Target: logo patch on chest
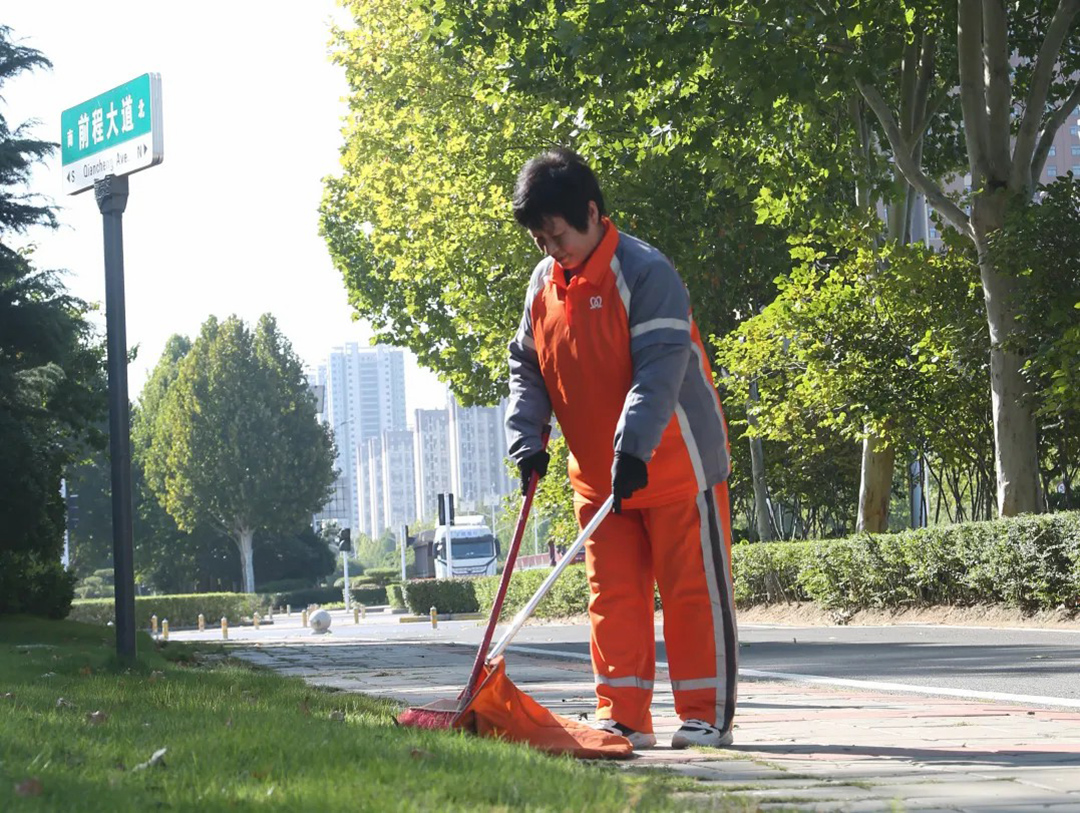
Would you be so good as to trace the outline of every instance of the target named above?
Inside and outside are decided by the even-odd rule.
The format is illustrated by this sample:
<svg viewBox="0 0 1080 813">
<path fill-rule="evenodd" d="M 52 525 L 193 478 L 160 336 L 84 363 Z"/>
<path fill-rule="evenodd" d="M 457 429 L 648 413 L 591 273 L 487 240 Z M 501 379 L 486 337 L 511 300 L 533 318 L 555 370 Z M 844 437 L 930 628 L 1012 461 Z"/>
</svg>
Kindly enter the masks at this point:
<svg viewBox="0 0 1080 813">
<path fill-rule="evenodd" d="M 600 309 L 602 306 L 602 296 L 592 296 L 589 301 L 590 305 L 590 309 Z"/>
</svg>

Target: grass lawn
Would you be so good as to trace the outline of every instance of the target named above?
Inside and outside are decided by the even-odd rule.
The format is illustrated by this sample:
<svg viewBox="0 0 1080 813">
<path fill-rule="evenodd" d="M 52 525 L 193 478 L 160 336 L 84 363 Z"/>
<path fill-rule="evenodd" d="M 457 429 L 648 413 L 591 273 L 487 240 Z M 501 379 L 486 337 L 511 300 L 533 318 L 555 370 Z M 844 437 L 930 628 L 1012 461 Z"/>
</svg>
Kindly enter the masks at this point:
<svg viewBox="0 0 1080 813">
<path fill-rule="evenodd" d="M 229 662 L 212 646 L 171 643 L 158 651 L 149 637 L 140 632 L 138 664 L 127 669 L 116 662 L 113 629 L 62 621 L 0 617 L 0 811 L 91 811 L 216 810 L 348 811 L 555 810 L 605 811 L 678 809 L 683 805 L 670 792 L 688 789 L 685 781 L 650 772 L 624 772 L 613 767 L 545 756 L 528 748 L 459 734 L 402 729 L 391 723 L 395 706 L 366 696 L 313 689 L 301 681 Z M 166 750 L 156 763 L 147 765 L 161 748 Z"/>
</svg>

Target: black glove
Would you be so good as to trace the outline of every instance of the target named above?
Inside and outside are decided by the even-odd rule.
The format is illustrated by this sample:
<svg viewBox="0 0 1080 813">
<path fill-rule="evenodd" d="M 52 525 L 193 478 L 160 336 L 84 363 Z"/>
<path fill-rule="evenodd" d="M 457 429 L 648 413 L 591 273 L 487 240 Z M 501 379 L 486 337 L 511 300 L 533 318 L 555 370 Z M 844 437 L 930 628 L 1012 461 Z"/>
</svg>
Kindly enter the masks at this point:
<svg viewBox="0 0 1080 813">
<path fill-rule="evenodd" d="M 646 487 L 648 483 L 647 464 L 639 458 L 632 455 L 616 452 L 612 469 L 612 492 L 614 497 L 613 508 L 614 513 L 621 514 L 621 500 L 630 498 L 634 492 Z"/>
<path fill-rule="evenodd" d="M 535 472 L 540 479 L 545 475 L 549 464 L 550 456 L 546 451 L 542 450 L 529 456 L 520 462 L 518 464 L 521 480 L 521 492 L 523 496 L 527 493 L 532 474 Z"/>
</svg>

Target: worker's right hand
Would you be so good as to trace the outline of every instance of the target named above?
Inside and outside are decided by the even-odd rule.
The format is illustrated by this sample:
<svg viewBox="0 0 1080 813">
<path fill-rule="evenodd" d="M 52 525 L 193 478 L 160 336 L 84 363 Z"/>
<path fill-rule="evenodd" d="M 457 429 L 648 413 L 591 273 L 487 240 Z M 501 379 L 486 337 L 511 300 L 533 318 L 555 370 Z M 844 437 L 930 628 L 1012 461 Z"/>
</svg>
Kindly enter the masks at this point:
<svg viewBox="0 0 1080 813">
<path fill-rule="evenodd" d="M 538 478 L 545 476 L 550 459 L 550 455 L 546 451 L 542 450 L 527 457 L 518 463 L 521 480 L 521 492 L 523 496 L 527 493 L 532 474 L 535 472 Z"/>
</svg>

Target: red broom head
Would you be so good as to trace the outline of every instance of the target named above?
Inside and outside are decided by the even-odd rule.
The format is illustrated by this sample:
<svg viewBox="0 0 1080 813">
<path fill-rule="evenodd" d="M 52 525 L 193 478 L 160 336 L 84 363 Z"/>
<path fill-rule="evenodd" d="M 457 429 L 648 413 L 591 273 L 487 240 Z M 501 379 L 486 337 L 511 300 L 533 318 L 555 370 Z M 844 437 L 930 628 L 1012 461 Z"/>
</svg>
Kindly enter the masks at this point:
<svg viewBox="0 0 1080 813">
<path fill-rule="evenodd" d="M 430 729 L 450 729 L 457 712 L 451 711 L 435 710 L 417 707 L 405 709 L 396 719 L 397 723 L 403 726 Z"/>
</svg>

